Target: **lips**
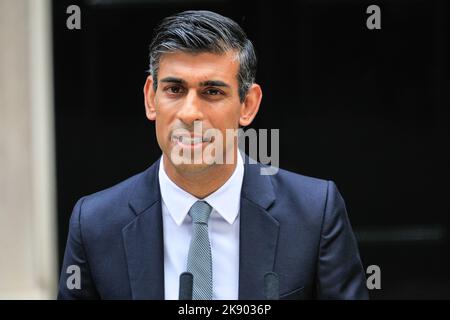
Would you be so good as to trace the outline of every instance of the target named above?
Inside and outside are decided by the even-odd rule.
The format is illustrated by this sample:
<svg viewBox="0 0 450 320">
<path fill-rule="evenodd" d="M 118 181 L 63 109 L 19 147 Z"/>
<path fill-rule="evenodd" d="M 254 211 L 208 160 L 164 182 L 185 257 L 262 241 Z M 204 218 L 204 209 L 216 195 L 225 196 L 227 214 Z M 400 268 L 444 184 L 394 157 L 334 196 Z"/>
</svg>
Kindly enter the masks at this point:
<svg viewBox="0 0 450 320">
<path fill-rule="evenodd" d="M 193 136 L 183 135 L 173 135 L 172 138 L 173 141 L 180 143 L 184 145 L 195 145 L 203 143 L 208 143 L 213 141 L 212 137 Z"/>
</svg>

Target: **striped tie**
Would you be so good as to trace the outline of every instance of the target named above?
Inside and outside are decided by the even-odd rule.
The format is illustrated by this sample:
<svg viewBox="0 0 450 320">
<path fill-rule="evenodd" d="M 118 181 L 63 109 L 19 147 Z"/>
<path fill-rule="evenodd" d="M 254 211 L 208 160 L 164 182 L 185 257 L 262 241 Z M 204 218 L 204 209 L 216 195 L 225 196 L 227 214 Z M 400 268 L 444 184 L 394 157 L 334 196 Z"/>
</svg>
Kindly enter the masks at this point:
<svg viewBox="0 0 450 320">
<path fill-rule="evenodd" d="M 208 232 L 208 220 L 212 210 L 212 208 L 206 201 L 196 201 L 189 211 L 189 214 L 192 218 L 193 222 L 192 237 L 188 255 L 187 267 L 187 271 L 193 274 L 193 300 L 212 300 L 213 289 L 212 282 L 212 260 L 211 249 Z"/>
</svg>

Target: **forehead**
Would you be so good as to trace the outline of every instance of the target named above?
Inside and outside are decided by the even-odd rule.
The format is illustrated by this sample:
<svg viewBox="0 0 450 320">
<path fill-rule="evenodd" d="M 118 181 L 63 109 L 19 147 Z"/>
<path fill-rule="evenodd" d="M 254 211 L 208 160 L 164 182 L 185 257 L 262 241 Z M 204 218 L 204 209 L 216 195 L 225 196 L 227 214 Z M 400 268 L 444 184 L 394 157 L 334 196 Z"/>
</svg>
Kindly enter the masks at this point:
<svg viewBox="0 0 450 320">
<path fill-rule="evenodd" d="M 183 79 L 184 80 L 189 83 L 196 83 L 208 80 L 221 80 L 231 85 L 235 83 L 237 84 L 237 75 L 239 68 L 239 62 L 234 51 L 229 51 L 221 55 L 206 52 L 193 54 L 182 52 L 166 53 L 161 56 L 158 74 L 158 79 L 171 76 Z"/>
</svg>

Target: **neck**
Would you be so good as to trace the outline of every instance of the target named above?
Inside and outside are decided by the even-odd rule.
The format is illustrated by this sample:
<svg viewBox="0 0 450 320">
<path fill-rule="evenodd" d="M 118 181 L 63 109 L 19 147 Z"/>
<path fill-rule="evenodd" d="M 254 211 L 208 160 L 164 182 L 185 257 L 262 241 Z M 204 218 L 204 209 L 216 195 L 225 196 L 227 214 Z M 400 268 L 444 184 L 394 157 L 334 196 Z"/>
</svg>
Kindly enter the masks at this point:
<svg viewBox="0 0 450 320">
<path fill-rule="evenodd" d="M 237 164 L 237 153 L 235 149 L 234 160 L 232 164 L 214 164 L 200 171 L 190 172 L 183 171 L 177 168 L 167 159 L 166 155 L 163 155 L 163 161 L 164 169 L 168 177 L 178 186 L 187 192 L 200 199 L 203 199 L 217 190 L 232 176 Z"/>
</svg>

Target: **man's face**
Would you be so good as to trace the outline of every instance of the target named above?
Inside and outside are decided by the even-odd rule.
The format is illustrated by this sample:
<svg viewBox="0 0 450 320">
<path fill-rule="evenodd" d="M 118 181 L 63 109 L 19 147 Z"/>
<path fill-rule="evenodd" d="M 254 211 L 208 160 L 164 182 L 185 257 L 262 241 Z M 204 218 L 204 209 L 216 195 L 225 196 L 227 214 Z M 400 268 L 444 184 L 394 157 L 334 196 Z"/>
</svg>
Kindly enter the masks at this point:
<svg viewBox="0 0 450 320">
<path fill-rule="evenodd" d="M 156 132 L 158 143 L 166 158 L 179 170 L 186 172 L 195 172 L 202 171 L 215 164 L 175 164 L 171 156 L 174 148 L 184 148 L 193 152 L 193 153 L 204 149 L 215 140 L 195 143 L 187 137 L 181 137 L 176 133 L 183 129 L 188 132 L 190 136 L 194 138 L 194 121 L 202 125 L 202 133 L 212 128 L 216 129 L 222 133 L 224 156 L 235 149 L 233 141 L 225 141 L 226 129 L 238 129 L 240 121 L 241 113 L 244 109 L 244 104 L 239 100 L 237 75 L 239 70 L 239 62 L 235 57 L 235 53 L 231 51 L 221 55 L 206 53 L 193 54 L 180 52 L 162 54 L 158 74 L 158 87 L 154 93 L 151 76 L 147 80 L 145 91 L 147 117 L 151 120 L 155 120 Z"/>
</svg>

